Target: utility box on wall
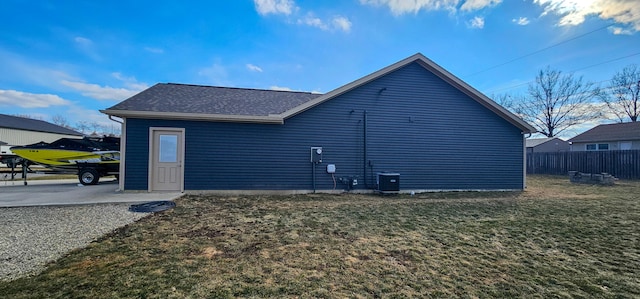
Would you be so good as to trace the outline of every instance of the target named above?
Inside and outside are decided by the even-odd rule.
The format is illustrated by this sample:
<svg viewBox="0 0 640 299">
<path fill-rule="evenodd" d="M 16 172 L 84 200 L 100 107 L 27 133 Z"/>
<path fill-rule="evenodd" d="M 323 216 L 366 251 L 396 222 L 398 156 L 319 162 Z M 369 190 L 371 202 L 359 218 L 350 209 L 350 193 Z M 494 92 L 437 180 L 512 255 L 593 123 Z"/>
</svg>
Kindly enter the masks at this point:
<svg viewBox="0 0 640 299">
<path fill-rule="evenodd" d="M 314 163 L 322 163 L 322 147 L 311 147 L 311 162 Z"/>
<path fill-rule="evenodd" d="M 377 179 L 378 191 L 382 193 L 396 193 L 400 191 L 400 173 L 388 173 L 377 173 Z"/>
</svg>

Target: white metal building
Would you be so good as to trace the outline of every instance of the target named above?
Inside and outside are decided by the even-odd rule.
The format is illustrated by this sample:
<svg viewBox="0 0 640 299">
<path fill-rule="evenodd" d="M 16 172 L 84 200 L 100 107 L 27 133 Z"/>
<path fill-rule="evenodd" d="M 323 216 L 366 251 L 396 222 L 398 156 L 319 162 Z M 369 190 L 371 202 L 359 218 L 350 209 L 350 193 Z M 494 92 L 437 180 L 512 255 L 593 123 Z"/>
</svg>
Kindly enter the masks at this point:
<svg viewBox="0 0 640 299">
<path fill-rule="evenodd" d="M 45 121 L 15 116 L 0 114 L 0 141 L 4 142 L 9 145 L 14 146 L 26 145 L 36 143 L 41 141 L 48 142 L 52 142 L 61 138 L 82 138 L 83 134 L 70 129 L 53 124 Z"/>
</svg>

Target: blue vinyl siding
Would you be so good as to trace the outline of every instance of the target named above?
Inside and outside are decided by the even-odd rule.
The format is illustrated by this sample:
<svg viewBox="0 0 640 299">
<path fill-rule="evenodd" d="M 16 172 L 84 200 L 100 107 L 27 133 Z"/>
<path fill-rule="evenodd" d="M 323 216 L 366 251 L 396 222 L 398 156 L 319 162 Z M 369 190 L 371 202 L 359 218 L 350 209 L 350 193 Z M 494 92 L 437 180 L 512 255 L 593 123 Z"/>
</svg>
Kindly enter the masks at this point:
<svg viewBox="0 0 640 299">
<path fill-rule="evenodd" d="M 520 130 L 417 64 L 413 63 L 286 120 L 284 125 L 162 120 L 127 119 L 127 142 L 125 190 L 147 190 L 149 127 L 185 127 L 185 190 L 311 190 L 313 186 L 310 146 L 323 146 L 323 162 L 316 168 L 316 188 L 320 190 L 333 189 L 333 178 L 325 172 L 327 164 L 335 164 L 337 169 L 335 177 L 358 176 L 359 188 L 374 187 L 375 177 L 370 176 L 383 170 L 401 173 L 401 186 L 402 190 L 447 189 L 521 189 L 523 184 L 523 142 Z M 365 159 L 364 134 L 365 110 L 367 127 L 367 163 Z M 345 189 L 338 181 L 336 189 Z"/>
</svg>

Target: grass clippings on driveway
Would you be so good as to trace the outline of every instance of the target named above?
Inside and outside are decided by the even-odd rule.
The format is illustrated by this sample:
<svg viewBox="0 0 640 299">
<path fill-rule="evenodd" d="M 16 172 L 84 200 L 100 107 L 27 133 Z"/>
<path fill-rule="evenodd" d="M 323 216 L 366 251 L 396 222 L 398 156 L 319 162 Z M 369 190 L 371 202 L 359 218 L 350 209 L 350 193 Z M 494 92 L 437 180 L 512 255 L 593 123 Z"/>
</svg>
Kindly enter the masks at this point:
<svg viewBox="0 0 640 299">
<path fill-rule="evenodd" d="M 0 283 L 0 295 L 12 298 L 50 297 L 121 298 L 145 298 L 324 297 L 328 298 L 411 297 L 524 297 L 625 298 L 640 297 L 640 182 L 621 182 L 611 187 L 570 184 L 566 178 L 536 176 L 529 179 L 529 189 L 524 192 L 467 192 L 420 194 L 415 196 L 323 195 L 222 197 L 216 196 L 186 196 L 178 200 L 176 208 L 147 217 L 59 260 L 39 275 Z"/>
</svg>

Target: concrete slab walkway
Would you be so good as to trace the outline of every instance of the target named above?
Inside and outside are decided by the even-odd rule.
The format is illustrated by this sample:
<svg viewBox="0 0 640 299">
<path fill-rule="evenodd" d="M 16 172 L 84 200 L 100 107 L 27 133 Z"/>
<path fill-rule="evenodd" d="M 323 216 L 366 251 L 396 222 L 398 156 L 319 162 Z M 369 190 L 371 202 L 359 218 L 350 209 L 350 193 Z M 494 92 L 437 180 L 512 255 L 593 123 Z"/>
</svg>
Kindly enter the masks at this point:
<svg viewBox="0 0 640 299">
<path fill-rule="evenodd" d="M 38 180 L 28 181 L 28 185 L 24 186 L 23 181 L 0 181 L 0 207 L 19 207 L 32 206 L 65 205 L 95 204 L 106 203 L 135 203 L 165 200 L 173 200 L 179 198 L 183 194 L 178 192 L 170 192 L 166 193 L 160 192 L 117 192 L 118 186 L 117 181 L 108 179 L 100 181 L 98 185 L 85 186 L 78 183 L 77 179 L 71 180 Z"/>
</svg>

